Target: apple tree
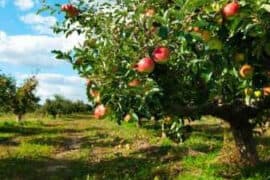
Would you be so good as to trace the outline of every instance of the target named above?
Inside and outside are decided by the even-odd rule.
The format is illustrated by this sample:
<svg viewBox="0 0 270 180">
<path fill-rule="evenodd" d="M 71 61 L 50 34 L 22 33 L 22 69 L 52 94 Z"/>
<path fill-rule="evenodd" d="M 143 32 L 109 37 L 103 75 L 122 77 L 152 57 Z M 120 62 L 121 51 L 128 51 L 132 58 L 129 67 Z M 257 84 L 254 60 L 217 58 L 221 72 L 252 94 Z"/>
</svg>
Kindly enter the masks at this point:
<svg viewBox="0 0 270 180">
<path fill-rule="evenodd" d="M 7 112 L 11 110 L 10 107 L 11 102 L 13 95 L 15 92 L 16 88 L 15 84 L 15 80 L 12 78 L 4 74 L 0 74 L 0 112 Z"/>
<path fill-rule="evenodd" d="M 220 118 L 229 123 L 235 140 L 240 157 L 243 161 L 253 165 L 259 162 L 252 130 L 266 118 L 270 105 L 270 4 L 268 0 L 244 0 L 234 1 L 222 0 L 218 1 L 212 0 L 119 0 L 107 3 L 95 3 L 95 1 L 87 1 L 80 0 L 75 4 L 50 6 L 44 7 L 61 13 L 65 16 L 54 28 L 54 33 L 64 33 L 67 37 L 74 32 L 85 35 L 85 42 L 69 52 L 53 51 L 58 59 L 65 59 L 71 63 L 81 76 L 88 79 L 87 93 L 90 99 L 95 101 L 97 107 L 101 107 L 103 116 L 105 111 L 104 106 L 120 121 L 126 114 L 130 113 L 146 117 L 155 116 L 159 118 L 167 116 L 198 118 L 203 115 L 211 115 Z"/>
<path fill-rule="evenodd" d="M 20 122 L 21 121 L 24 114 L 30 111 L 32 111 L 36 109 L 38 105 L 39 97 L 35 96 L 35 91 L 38 84 L 37 80 L 33 77 L 26 79 L 23 84 L 19 87 L 16 86 L 16 83 L 14 79 L 8 76 L 3 74 L 4 75 L 0 75 L 0 104 L 1 106 L 0 110 L 6 112 L 12 112 L 17 116 L 17 120 Z"/>
<path fill-rule="evenodd" d="M 38 82 L 35 77 L 31 77 L 27 79 L 26 79 L 23 84 L 19 87 L 16 88 L 16 90 L 11 99 L 11 106 L 10 104 L 13 113 L 17 116 L 17 120 L 20 122 L 22 119 L 23 115 L 24 115 L 28 112 L 32 111 L 36 109 L 38 105 L 37 103 L 39 102 L 40 98 L 35 95 L 35 91 L 37 87 L 38 83 Z"/>
</svg>

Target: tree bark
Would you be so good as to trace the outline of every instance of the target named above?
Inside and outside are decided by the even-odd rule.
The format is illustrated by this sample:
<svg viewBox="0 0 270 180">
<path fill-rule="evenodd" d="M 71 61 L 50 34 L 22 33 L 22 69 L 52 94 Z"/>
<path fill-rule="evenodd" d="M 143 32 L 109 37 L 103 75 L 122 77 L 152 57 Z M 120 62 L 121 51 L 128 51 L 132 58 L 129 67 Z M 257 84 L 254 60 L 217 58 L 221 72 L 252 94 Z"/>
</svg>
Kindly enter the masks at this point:
<svg viewBox="0 0 270 180">
<path fill-rule="evenodd" d="M 142 119 L 139 118 L 137 122 L 137 127 L 141 128 L 142 126 Z"/>
<path fill-rule="evenodd" d="M 231 128 L 232 132 L 236 145 L 237 151 L 240 157 L 241 163 L 248 165 L 255 166 L 259 161 L 259 160 L 256 148 L 256 143 L 254 139 L 251 125 L 247 122 L 249 121 L 245 121 L 246 123 L 238 126 L 234 124 L 231 124 Z"/>
<path fill-rule="evenodd" d="M 249 120 L 258 116 L 258 114 L 264 110 L 264 109 L 269 108 L 270 104 L 266 104 L 270 101 L 267 99 L 256 107 L 249 107 L 242 103 L 237 101 L 232 104 L 219 105 L 215 104 L 204 104 L 200 106 L 190 107 L 186 107 L 179 105 L 174 105 L 171 109 L 172 112 L 177 112 L 178 115 L 185 116 L 189 116 L 195 113 L 199 113 L 201 115 L 211 115 L 222 119 L 230 124 L 230 125 L 235 142 L 237 150 L 239 153 L 240 159 L 244 164 L 253 166 L 257 164 L 259 161 L 258 155 L 256 149 L 256 144 L 253 135 L 253 131 L 254 126 L 248 122 Z"/>
<path fill-rule="evenodd" d="M 22 116 L 23 115 L 19 114 L 17 116 L 17 121 L 20 122 L 22 121 Z"/>
</svg>

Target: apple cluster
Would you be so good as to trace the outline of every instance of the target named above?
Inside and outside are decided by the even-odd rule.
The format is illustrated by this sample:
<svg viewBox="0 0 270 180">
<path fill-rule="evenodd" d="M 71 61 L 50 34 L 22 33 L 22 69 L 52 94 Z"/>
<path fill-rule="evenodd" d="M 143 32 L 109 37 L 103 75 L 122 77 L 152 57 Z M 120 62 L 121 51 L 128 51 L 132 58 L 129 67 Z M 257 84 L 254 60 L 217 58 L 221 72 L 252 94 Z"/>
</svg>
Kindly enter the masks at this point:
<svg viewBox="0 0 270 180">
<path fill-rule="evenodd" d="M 141 73 L 149 73 L 153 72 L 153 71 L 155 67 L 155 63 L 157 63 L 161 64 L 165 63 L 169 60 L 170 52 L 169 48 L 165 47 L 159 47 L 155 49 L 152 54 L 152 58 L 148 57 L 146 57 L 140 60 L 135 66 L 135 70 L 136 70 Z"/>
</svg>

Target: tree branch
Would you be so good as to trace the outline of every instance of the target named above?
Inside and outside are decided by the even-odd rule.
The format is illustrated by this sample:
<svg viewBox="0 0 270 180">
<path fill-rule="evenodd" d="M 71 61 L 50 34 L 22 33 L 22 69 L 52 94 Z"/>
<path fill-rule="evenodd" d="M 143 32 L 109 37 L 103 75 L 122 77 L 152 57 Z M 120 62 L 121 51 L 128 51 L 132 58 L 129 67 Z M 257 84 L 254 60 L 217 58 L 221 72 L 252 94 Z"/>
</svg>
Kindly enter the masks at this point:
<svg viewBox="0 0 270 180">
<path fill-rule="evenodd" d="M 181 116 L 191 116 L 195 114 L 206 115 L 211 115 L 222 119 L 232 124 L 236 123 L 239 124 L 239 122 L 248 120 L 257 117 L 259 113 L 263 112 L 265 110 L 270 108 L 270 98 L 266 98 L 261 101 L 255 106 L 248 106 L 243 103 L 244 102 L 238 101 L 233 102 L 235 103 L 229 104 L 218 104 L 213 102 L 209 103 L 202 104 L 197 106 L 185 106 L 178 104 L 171 105 L 167 107 L 169 113 Z"/>
</svg>

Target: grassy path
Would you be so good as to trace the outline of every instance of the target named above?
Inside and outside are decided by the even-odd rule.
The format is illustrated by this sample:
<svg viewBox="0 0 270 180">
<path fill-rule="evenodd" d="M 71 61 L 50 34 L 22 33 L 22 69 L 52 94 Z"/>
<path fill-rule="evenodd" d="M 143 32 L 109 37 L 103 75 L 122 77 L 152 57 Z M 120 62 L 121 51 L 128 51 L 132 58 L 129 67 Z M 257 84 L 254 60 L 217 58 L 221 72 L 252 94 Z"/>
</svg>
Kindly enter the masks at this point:
<svg viewBox="0 0 270 180">
<path fill-rule="evenodd" d="M 194 130 L 192 134 L 184 144 L 178 145 L 165 138 L 160 138 L 159 132 L 149 129 L 143 128 L 139 129 L 132 123 L 119 126 L 113 122 L 106 120 L 93 120 L 89 116 L 81 115 L 75 115 L 58 120 L 34 121 L 27 121 L 22 124 L 18 124 L 12 121 L 0 121 L 0 179 L 114 179 L 213 179 L 222 179 L 226 178 L 245 179 L 258 179 L 270 177 L 269 169 L 270 151 L 270 137 L 266 136 L 259 139 L 260 144 L 259 147 L 260 154 L 264 161 L 259 167 L 246 169 L 223 165 L 219 163 L 218 157 L 223 141 L 223 132 L 219 125 L 211 121 L 203 122 L 193 125 Z"/>
</svg>

